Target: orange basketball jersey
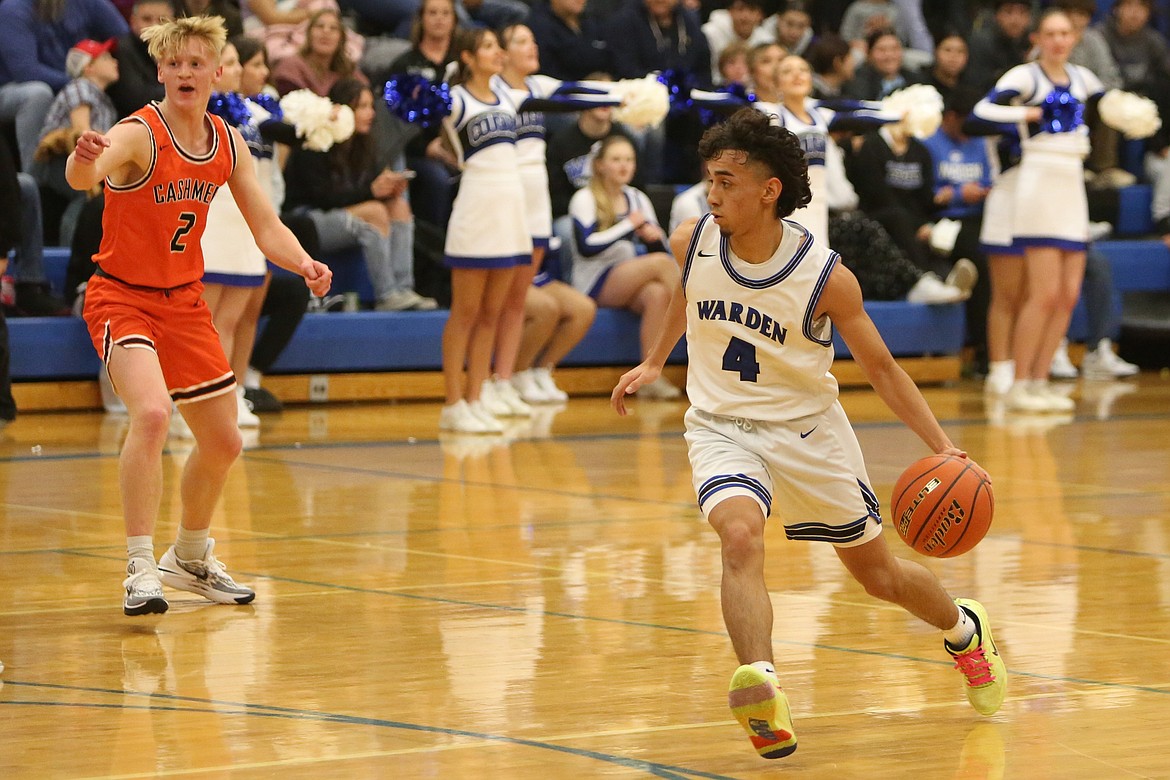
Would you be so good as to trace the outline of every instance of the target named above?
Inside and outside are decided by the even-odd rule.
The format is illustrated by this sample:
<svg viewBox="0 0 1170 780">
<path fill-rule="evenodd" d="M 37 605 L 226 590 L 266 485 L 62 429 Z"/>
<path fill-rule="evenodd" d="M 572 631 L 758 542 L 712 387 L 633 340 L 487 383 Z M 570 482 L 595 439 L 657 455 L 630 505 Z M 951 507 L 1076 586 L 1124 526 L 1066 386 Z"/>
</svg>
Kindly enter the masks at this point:
<svg viewBox="0 0 1170 780">
<path fill-rule="evenodd" d="M 152 103 L 123 120 L 142 122 L 152 135 L 153 151 L 150 167 L 140 179 L 130 184 L 118 185 L 106 180 L 102 243 L 94 260 L 107 274 L 127 283 L 156 288 L 171 288 L 199 281 L 205 272 L 200 239 L 205 229 L 208 206 L 219 187 L 224 185 L 234 169 L 236 157 L 229 129 L 222 118 L 206 113 L 205 119 L 212 133 L 210 149 L 205 155 L 195 155 L 180 147 L 157 105 Z"/>
</svg>

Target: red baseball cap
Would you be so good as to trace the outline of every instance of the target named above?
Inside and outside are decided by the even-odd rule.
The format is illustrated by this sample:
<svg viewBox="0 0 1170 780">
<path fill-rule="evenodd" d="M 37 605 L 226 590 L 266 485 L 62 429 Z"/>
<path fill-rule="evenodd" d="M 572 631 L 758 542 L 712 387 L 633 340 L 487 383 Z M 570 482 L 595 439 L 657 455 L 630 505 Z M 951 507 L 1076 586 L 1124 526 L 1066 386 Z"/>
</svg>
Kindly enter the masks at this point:
<svg viewBox="0 0 1170 780">
<path fill-rule="evenodd" d="M 116 44 L 116 39 L 112 38 L 103 42 L 96 41 L 91 39 L 85 39 L 78 42 L 70 49 L 66 59 L 66 70 L 72 78 L 78 78 L 93 60 L 110 51 Z"/>
</svg>

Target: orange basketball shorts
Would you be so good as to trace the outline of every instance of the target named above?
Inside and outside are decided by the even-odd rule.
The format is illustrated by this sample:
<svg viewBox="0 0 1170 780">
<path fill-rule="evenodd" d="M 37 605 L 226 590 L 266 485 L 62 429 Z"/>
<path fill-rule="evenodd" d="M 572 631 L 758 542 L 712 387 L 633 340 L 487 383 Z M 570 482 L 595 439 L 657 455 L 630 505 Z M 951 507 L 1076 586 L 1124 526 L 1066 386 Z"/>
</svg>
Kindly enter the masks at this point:
<svg viewBox="0 0 1170 780">
<path fill-rule="evenodd" d="M 132 286 L 95 274 L 90 280 L 86 289 L 84 316 L 94 346 L 104 363 L 108 363 L 115 347 L 149 349 L 157 355 L 168 391 L 175 403 L 180 404 L 201 400 L 235 390 L 235 379 L 224 353 L 208 307 L 201 297 L 203 286 L 198 282 L 168 290 L 156 290 Z"/>
</svg>

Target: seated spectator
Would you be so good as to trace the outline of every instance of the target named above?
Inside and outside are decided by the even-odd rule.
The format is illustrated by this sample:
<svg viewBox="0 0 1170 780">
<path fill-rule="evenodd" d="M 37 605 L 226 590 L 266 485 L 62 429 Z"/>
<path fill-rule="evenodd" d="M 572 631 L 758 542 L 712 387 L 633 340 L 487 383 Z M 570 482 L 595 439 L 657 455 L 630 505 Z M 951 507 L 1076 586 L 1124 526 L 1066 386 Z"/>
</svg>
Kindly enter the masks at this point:
<svg viewBox="0 0 1170 780">
<path fill-rule="evenodd" d="M 1157 103 L 1163 122 L 1161 130 L 1147 141 L 1147 168 L 1156 173 L 1161 170 L 1155 161 L 1166 156 L 1170 132 L 1170 48 L 1165 37 L 1150 25 L 1151 0 L 1119 0 L 1113 5 L 1111 17 L 1098 26 L 1120 70 L 1123 89 L 1149 97 Z"/>
<path fill-rule="evenodd" d="M 783 100 L 779 84 L 779 66 L 786 54 L 784 49 L 777 43 L 766 43 L 751 49 L 748 55 L 749 86 L 759 102 L 767 104 L 778 104 Z"/>
<path fill-rule="evenodd" d="M 295 214 L 308 214 L 316 228 L 322 251 L 332 252 L 361 247 L 376 297 L 376 309 L 383 311 L 436 309 L 437 301 L 419 295 L 414 289 L 413 260 L 413 216 L 405 195 L 407 183 L 402 174 L 393 172 L 377 159 L 372 131 L 374 118 L 373 96 L 368 86 L 354 78 L 336 82 L 328 96 L 334 103 L 349 105 L 355 113 L 355 131 L 350 139 L 334 146 L 326 153 L 300 148 L 292 151 L 285 170 L 286 188 L 285 209 Z"/>
<path fill-rule="evenodd" d="M 763 0 L 732 0 L 726 9 L 717 9 L 712 12 L 707 22 L 701 26 L 702 32 L 706 36 L 712 59 L 711 68 L 716 83 L 724 83 L 718 78 L 719 70 L 719 56 L 728 45 L 738 42 L 749 47 L 772 41 L 772 35 L 761 26 L 764 19 Z"/>
<path fill-rule="evenodd" d="M 242 17 L 239 4 L 230 0 L 176 0 L 176 9 L 180 17 L 189 16 L 219 16 L 223 18 L 229 38 L 238 36 L 244 33 Z"/>
<path fill-rule="evenodd" d="M 555 384 L 553 372 L 558 364 L 588 332 L 596 316 L 596 304 L 593 299 L 553 276 L 543 269 L 536 277 L 525 298 L 524 308 L 525 318 L 522 338 L 516 362 L 516 371 L 510 380 L 524 402 L 531 404 L 558 403 L 568 400 L 568 395 Z"/>
<path fill-rule="evenodd" d="M 274 64 L 297 53 L 305 42 L 310 18 L 313 12 L 326 9 L 341 13 L 336 0 L 297 0 L 288 8 L 286 3 L 273 0 L 249 0 L 244 7 L 247 13 L 243 22 L 246 34 L 261 39 L 266 49 L 269 62 Z M 347 29 L 345 48 L 347 56 L 354 62 L 361 62 L 366 47 L 363 36 Z"/>
<path fill-rule="evenodd" d="M 359 69 L 346 52 L 347 31 L 336 10 L 326 8 L 315 12 L 310 18 L 305 42 L 297 54 L 286 58 L 275 66 L 272 73 L 272 81 L 281 96 L 298 89 L 306 88 L 318 95 L 327 96 L 332 88 L 342 79 L 353 78 L 364 84 L 368 84 L 368 79 Z"/>
<path fill-rule="evenodd" d="M 1028 0 L 996 0 L 994 7 L 993 23 L 973 32 L 969 40 L 969 61 L 964 76 L 965 81 L 982 93 L 992 89 L 1000 77 L 1011 68 L 1025 61 L 1032 46 L 1029 36 L 1032 20 L 1032 6 Z"/>
<path fill-rule="evenodd" d="M 71 80 L 65 68 L 66 54 L 74 44 L 85 39 L 103 41 L 119 37 L 128 31 L 127 23 L 112 4 L 104 0 L 4 0 L 0 5 L 0 28 L 3 32 L 3 43 L 0 47 L 0 122 L 15 122 L 22 170 L 30 170 L 44 120 L 53 96 Z"/>
<path fill-rule="evenodd" d="M 157 77 L 157 65 L 151 57 L 141 36 L 143 30 L 175 15 L 175 7 L 171 0 L 136 0 L 131 10 L 129 21 L 131 31 L 119 38 L 112 52 L 118 62 L 119 79 L 108 87 L 107 92 L 115 107 L 119 119 L 124 118 L 152 101 L 164 99 L 164 90 Z"/>
<path fill-rule="evenodd" d="M 576 123 L 551 132 L 548 139 L 546 162 L 548 168 L 550 197 L 554 218 L 568 214 L 570 199 L 578 190 L 588 187 L 592 176 L 593 160 L 602 142 L 611 135 L 619 135 L 634 144 L 634 135 L 621 124 L 612 121 L 612 107 L 599 107 L 579 112 Z M 591 74 L 588 78 L 592 80 L 605 80 L 605 74 Z M 633 183 L 637 187 L 638 181 L 636 177 Z"/>
<path fill-rule="evenodd" d="M 69 307 L 64 301 L 52 295 L 44 268 L 43 249 L 44 232 L 39 188 L 31 174 L 16 171 L 7 142 L 0 133 L 0 189 L 16 189 L 0 210 L 8 221 L 9 227 L 7 234 L 13 241 L 15 251 L 13 256 L 14 266 L 5 275 L 12 278 L 13 286 L 10 299 L 5 298 L 3 307 L 9 316 L 63 316 L 69 314 Z M 7 262 L 8 250 L 0 252 L 0 258 Z M 12 171 L 12 181 L 7 175 L 6 171 Z"/>
<path fill-rule="evenodd" d="M 592 72 L 611 72 L 610 55 L 601 25 L 594 16 L 584 13 L 586 0 L 535 0 L 525 23 L 532 30 L 539 48 L 542 73 L 564 81 L 580 81 Z"/>
<path fill-rule="evenodd" d="M 666 245 L 666 236 L 659 224 L 652 205 L 646 194 L 630 186 L 635 167 L 634 145 L 621 136 L 609 136 L 602 144 L 593 160 L 593 175 L 588 186 L 573 195 L 570 204 L 574 236 L 572 286 L 596 300 L 599 306 L 629 309 L 641 316 L 640 339 L 642 358 L 652 350 L 667 312 L 673 290 L 678 281 L 679 270 Z M 640 396 L 665 399 L 678 397 L 681 391 L 664 377 L 638 390 Z"/>
<path fill-rule="evenodd" d="M 735 84 L 746 85 L 749 77 L 748 60 L 749 49 L 740 42 L 733 42 L 723 49 L 719 56 L 717 79 L 720 84 L 724 85 Z"/>
<path fill-rule="evenodd" d="M 458 171 L 458 161 L 441 139 L 441 126 L 437 123 L 429 128 L 422 128 L 405 146 L 406 165 L 417 173 L 410 185 L 410 193 L 416 216 L 441 229 L 447 225 L 455 192 L 454 178 Z M 458 32 L 454 0 L 423 0 L 411 32 L 411 49 L 396 59 L 390 66 L 386 76 L 408 74 L 421 76 L 434 83 L 442 81 L 447 66 L 454 61 L 453 43 Z"/>
<path fill-rule="evenodd" d="M 919 82 L 933 86 L 943 98 L 945 103 L 950 95 L 959 85 L 968 63 L 969 50 L 966 40 L 958 32 L 951 32 L 939 37 L 934 50 L 934 58 L 932 63 L 920 71 Z"/>
<path fill-rule="evenodd" d="M 105 134 L 117 122 L 117 111 L 105 90 L 119 78 L 119 67 L 110 50 L 114 44 L 113 39 L 102 43 L 84 39 L 71 48 L 67 60 L 67 70 L 74 78 L 57 95 L 50 107 L 31 172 L 40 186 L 55 193 L 68 203 L 59 232 L 59 243 L 69 245 L 80 208 L 88 195 L 75 191 L 65 179 L 65 163 L 79 136 L 89 129 Z"/>
<path fill-rule="evenodd" d="M 671 206 L 669 224 L 669 233 L 673 234 L 676 228 L 687 220 L 693 218 L 697 219 L 710 211 L 707 199 L 710 188 L 710 180 L 705 172 L 699 182 L 675 195 Z"/>
<path fill-rule="evenodd" d="M 831 99 L 841 97 L 843 86 L 854 77 L 856 66 L 848 43 L 836 35 L 828 34 L 821 37 L 809 48 L 807 58 L 813 73 L 813 96 L 818 99 Z"/>
<path fill-rule="evenodd" d="M 889 29 L 871 33 L 867 39 L 868 56 L 865 62 L 858 68 L 854 78 L 845 84 L 842 91 L 844 96 L 852 99 L 877 101 L 906 86 L 919 82 L 919 76 L 905 67 L 903 59 L 904 50 L 899 38 Z"/>
<path fill-rule="evenodd" d="M 805 0 L 788 0 L 783 9 L 765 22 L 765 29 L 772 34 L 773 40 L 784 48 L 787 53 L 805 56 L 815 37 L 812 25 L 812 20 Z"/>
</svg>

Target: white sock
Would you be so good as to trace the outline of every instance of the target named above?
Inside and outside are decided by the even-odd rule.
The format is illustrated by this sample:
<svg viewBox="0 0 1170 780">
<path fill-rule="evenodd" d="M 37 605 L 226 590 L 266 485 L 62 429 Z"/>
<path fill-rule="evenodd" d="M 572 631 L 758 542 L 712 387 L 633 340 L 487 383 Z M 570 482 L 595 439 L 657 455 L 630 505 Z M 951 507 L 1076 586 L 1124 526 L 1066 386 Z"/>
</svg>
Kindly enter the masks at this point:
<svg viewBox="0 0 1170 780">
<path fill-rule="evenodd" d="M 965 608 L 959 607 L 959 619 L 955 626 L 948 630 L 944 631 L 944 639 L 952 648 L 965 649 L 976 633 L 976 625 Z"/>
<path fill-rule="evenodd" d="M 153 548 L 153 541 L 151 535 L 144 535 L 140 536 L 127 536 L 127 547 L 128 557 L 130 560 L 137 559 L 148 560 L 152 565 L 156 565 L 156 561 Z"/>
<path fill-rule="evenodd" d="M 190 530 L 180 526 L 175 546 L 175 554 L 181 560 L 202 560 L 206 552 L 210 529 Z"/>
<path fill-rule="evenodd" d="M 766 661 L 756 661 L 750 665 L 766 673 L 776 676 L 776 671 L 772 662 Z"/>
</svg>

